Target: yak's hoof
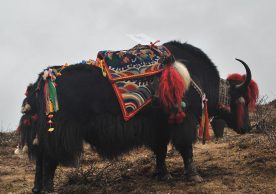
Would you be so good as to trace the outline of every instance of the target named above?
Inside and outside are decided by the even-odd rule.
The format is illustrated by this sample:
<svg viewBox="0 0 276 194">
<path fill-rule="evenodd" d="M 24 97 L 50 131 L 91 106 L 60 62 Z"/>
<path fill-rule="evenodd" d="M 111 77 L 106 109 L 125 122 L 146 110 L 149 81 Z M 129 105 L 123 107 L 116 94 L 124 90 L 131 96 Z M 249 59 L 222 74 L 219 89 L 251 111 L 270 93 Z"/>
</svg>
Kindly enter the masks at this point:
<svg viewBox="0 0 276 194">
<path fill-rule="evenodd" d="M 53 184 L 48 184 L 44 185 L 43 191 L 49 192 L 50 193 L 54 191 L 54 187 Z"/>
<path fill-rule="evenodd" d="M 160 181 L 168 181 L 172 180 L 172 177 L 170 173 L 167 173 L 165 174 L 161 176 L 162 175 L 157 176 L 157 180 Z"/>
<path fill-rule="evenodd" d="M 199 183 L 203 182 L 203 178 L 199 175 L 193 175 L 191 176 L 187 176 L 187 180 L 190 181 L 194 182 Z"/>
<path fill-rule="evenodd" d="M 192 161 L 184 171 L 184 175 L 186 176 L 188 181 L 192 181 L 198 183 L 203 182 L 203 179 L 198 172 L 196 168 L 196 167 Z"/>
<path fill-rule="evenodd" d="M 172 177 L 170 173 L 166 172 L 162 172 L 156 171 L 153 175 L 153 177 L 157 178 L 158 181 L 167 181 L 172 179 Z"/>
<path fill-rule="evenodd" d="M 41 187 L 36 187 L 36 186 L 32 188 L 32 193 L 37 194 L 39 194 L 41 191 Z"/>
</svg>

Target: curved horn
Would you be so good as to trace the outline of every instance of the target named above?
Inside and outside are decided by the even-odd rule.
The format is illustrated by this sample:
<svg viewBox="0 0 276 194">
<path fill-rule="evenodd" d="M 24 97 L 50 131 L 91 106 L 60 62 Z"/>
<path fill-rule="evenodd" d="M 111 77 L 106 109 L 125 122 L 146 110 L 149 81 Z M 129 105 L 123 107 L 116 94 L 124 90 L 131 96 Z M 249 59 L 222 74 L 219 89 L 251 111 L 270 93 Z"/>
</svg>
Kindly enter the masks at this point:
<svg viewBox="0 0 276 194">
<path fill-rule="evenodd" d="M 251 71 L 247 64 L 243 61 L 239 59 L 236 58 L 236 60 L 242 63 L 246 70 L 246 80 L 242 83 L 238 85 L 236 85 L 236 89 L 243 93 L 244 92 L 245 92 L 247 88 L 250 83 L 251 79 Z"/>
</svg>

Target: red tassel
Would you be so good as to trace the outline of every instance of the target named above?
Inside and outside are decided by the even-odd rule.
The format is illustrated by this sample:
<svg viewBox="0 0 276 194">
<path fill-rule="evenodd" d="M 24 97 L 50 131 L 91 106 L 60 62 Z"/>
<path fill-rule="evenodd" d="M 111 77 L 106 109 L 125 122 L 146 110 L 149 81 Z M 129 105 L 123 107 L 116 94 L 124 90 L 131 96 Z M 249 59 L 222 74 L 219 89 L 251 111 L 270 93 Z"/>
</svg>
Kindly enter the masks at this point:
<svg viewBox="0 0 276 194">
<path fill-rule="evenodd" d="M 199 129 L 198 132 L 198 136 L 201 140 L 202 137 L 202 141 L 204 145 L 205 143 L 205 141 L 210 139 L 209 126 L 209 121 L 208 112 L 207 101 L 209 100 L 205 99 L 203 101 L 204 105 L 204 109 L 202 113 L 202 116 Z"/>
<path fill-rule="evenodd" d="M 51 115 L 50 113 L 48 116 L 49 119 L 52 119 L 53 117 L 52 113 Z"/>
<path fill-rule="evenodd" d="M 207 104 L 207 100 L 208 99 L 204 100 L 205 112 L 205 136 L 208 141 L 210 139 L 209 128 L 209 122 L 208 109 Z"/>
<path fill-rule="evenodd" d="M 186 85 L 183 80 L 181 76 L 176 70 L 175 68 L 170 65 L 167 65 L 164 69 L 160 79 L 159 91 L 159 95 L 161 103 L 165 106 L 168 111 L 175 105 L 181 105 L 181 103 L 186 87 Z"/>
<path fill-rule="evenodd" d="M 202 138 L 203 134 L 203 119 L 201 119 L 200 125 L 198 133 L 198 137 L 201 138 Z"/>
<path fill-rule="evenodd" d="M 152 47 L 157 48 L 156 44 L 160 42 L 160 40 L 155 41 L 154 43 L 150 42 L 150 47 Z"/>
</svg>

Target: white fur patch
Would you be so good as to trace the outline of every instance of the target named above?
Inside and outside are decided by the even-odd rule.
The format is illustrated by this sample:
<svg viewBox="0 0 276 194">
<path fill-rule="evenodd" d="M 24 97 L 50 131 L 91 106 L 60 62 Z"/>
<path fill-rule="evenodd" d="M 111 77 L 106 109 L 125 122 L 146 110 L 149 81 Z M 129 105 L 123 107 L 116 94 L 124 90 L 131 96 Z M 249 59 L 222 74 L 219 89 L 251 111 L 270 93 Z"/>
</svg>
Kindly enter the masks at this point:
<svg viewBox="0 0 276 194">
<path fill-rule="evenodd" d="M 28 151 L 28 146 L 26 145 L 24 145 L 22 151 L 24 152 L 22 153 L 27 153 Z"/>
<path fill-rule="evenodd" d="M 19 155 L 21 152 L 19 148 L 20 147 L 17 147 L 14 152 L 15 155 Z"/>
<path fill-rule="evenodd" d="M 27 102 L 24 107 L 23 105 L 21 108 L 21 113 L 25 113 L 31 110 L 31 107 Z"/>
<path fill-rule="evenodd" d="M 186 90 L 188 90 L 191 80 L 191 78 L 187 68 L 186 68 L 185 64 L 182 63 L 178 61 L 174 61 L 176 62 L 173 65 L 173 66 L 181 76 L 183 79 L 186 85 Z"/>
<path fill-rule="evenodd" d="M 237 103 L 241 103 L 245 104 L 245 101 L 244 97 L 241 97 L 236 100 Z"/>
</svg>

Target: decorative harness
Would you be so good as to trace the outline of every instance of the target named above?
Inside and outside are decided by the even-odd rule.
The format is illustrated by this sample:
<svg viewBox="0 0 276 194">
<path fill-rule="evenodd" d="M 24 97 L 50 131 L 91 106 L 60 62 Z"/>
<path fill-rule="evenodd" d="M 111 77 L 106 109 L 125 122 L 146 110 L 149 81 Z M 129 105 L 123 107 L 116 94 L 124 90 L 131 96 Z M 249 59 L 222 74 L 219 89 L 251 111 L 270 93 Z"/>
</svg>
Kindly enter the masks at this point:
<svg viewBox="0 0 276 194">
<path fill-rule="evenodd" d="M 230 85 L 228 81 L 223 79 L 220 79 L 219 88 L 219 100 L 218 105 L 219 109 L 222 109 L 228 111 L 226 112 L 230 112 L 230 104 L 231 100 L 230 91 Z"/>
<path fill-rule="evenodd" d="M 210 138 L 208 128 L 209 130 L 209 121 L 207 108 L 207 104 L 208 98 L 207 100 L 206 95 L 198 85 L 192 80 L 191 79 L 191 84 L 193 87 L 197 92 L 202 99 L 202 114 L 200 126 L 199 130 L 199 134 L 198 135 L 200 139 L 201 137 L 204 145 L 205 142 L 206 137 L 208 139 Z M 231 111 L 230 106 L 231 99 L 230 92 L 230 85 L 228 81 L 223 79 L 220 79 L 219 88 L 219 95 L 218 108 L 226 111 L 229 112 Z"/>
<path fill-rule="evenodd" d="M 202 114 L 200 124 L 200 126 L 198 130 L 198 136 L 201 140 L 202 138 L 202 143 L 205 144 L 207 138 L 208 141 L 210 139 L 209 128 L 209 123 L 208 108 L 207 104 L 208 100 L 205 93 L 202 90 L 193 80 L 192 78 L 191 80 L 191 84 L 196 91 L 198 93 L 202 100 Z"/>
<path fill-rule="evenodd" d="M 55 68 L 48 68 L 44 71 L 41 79 L 43 79 L 45 83 L 43 89 L 45 101 L 45 113 L 49 120 L 48 121 L 49 127 L 48 131 L 50 132 L 54 131 L 53 123 L 54 112 L 57 112 L 59 109 L 56 87 L 56 82 L 55 84 L 56 77 L 61 76 L 62 71 L 69 66 L 66 62 L 65 64 L 59 67 Z M 84 59 L 82 62 L 76 64 L 83 64 L 94 65 L 95 65 L 95 61 L 90 59 L 86 61 Z M 75 64 L 73 64 L 73 65 L 77 65 Z M 38 86 L 40 85 L 39 83 Z"/>
</svg>

